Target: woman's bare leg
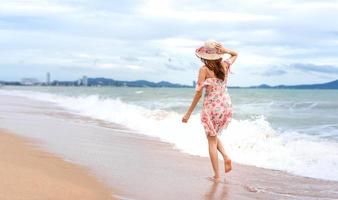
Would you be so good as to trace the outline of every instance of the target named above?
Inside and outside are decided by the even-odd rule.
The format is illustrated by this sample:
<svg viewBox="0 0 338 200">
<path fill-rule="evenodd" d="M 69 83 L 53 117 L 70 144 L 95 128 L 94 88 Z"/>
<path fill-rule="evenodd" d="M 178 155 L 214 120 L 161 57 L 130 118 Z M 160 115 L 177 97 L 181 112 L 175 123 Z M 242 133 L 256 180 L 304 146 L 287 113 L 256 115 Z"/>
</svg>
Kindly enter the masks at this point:
<svg viewBox="0 0 338 200">
<path fill-rule="evenodd" d="M 223 156 L 224 160 L 227 160 L 228 159 L 228 155 L 226 153 L 222 143 L 218 137 L 217 140 L 217 149 L 221 154 Z"/>
<path fill-rule="evenodd" d="M 214 176 L 215 179 L 220 179 L 220 176 L 218 168 L 218 160 L 217 143 L 217 136 L 207 136 L 208 140 L 209 148 L 209 154 L 213 169 L 215 175 Z"/>
<path fill-rule="evenodd" d="M 230 171 L 231 171 L 232 167 L 232 163 L 230 158 L 229 157 L 226 153 L 222 143 L 218 137 L 217 139 L 217 150 L 222 154 L 224 162 L 224 166 L 225 172 L 226 173 Z"/>
</svg>

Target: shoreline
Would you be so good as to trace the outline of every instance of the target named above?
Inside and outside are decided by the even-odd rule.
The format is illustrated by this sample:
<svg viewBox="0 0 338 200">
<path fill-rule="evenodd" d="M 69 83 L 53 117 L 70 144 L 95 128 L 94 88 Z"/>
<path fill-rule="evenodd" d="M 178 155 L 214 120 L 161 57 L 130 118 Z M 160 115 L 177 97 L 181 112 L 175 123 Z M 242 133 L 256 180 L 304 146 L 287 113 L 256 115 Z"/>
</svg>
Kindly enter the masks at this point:
<svg viewBox="0 0 338 200">
<path fill-rule="evenodd" d="M 62 156 L 65 160 L 69 160 L 95 172 L 95 176 L 115 190 L 114 195 L 119 198 L 125 197 L 129 199 L 179 199 L 183 196 L 187 199 L 234 199 L 238 200 L 255 199 L 305 199 L 309 200 L 316 199 L 338 199 L 338 182 L 302 177 L 280 171 L 266 169 L 234 163 L 232 171 L 222 178 L 222 183 L 213 183 L 206 178 L 212 174 L 209 158 L 186 154 L 174 149 L 172 145 L 161 141 L 156 138 L 138 134 L 119 125 L 77 115 L 66 111 L 50 103 L 12 96 L 0 96 L 0 128 L 5 128 L 16 134 L 40 140 L 43 148 L 58 155 Z M 220 170 L 224 169 L 220 160 Z"/>
<path fill-rule="evenodd" d="M 19 137 L 13 133 L 6 130 L 0 129 L 0 180 L 0 199 L 61 199 L 106 200 L 116 199 L 112 197 L 113 192 L 109 187 L 100 182 L 84 168 L 68 162 L 55 155 L 37 148 L 35 141 L 28 138 Z"/>
</svg>

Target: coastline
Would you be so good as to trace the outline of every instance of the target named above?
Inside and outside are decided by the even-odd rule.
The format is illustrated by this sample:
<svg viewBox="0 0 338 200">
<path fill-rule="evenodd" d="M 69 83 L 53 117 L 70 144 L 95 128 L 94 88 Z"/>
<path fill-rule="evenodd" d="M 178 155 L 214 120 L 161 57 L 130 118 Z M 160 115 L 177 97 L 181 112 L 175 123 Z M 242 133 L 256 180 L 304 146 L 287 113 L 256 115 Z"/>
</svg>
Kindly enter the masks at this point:
<svg viewBox="0 0 338 200">
<path fill-rule="evenodd" d="M 16 135 L 5 130 L 0 129 L 0 180 L 0 199 L 60 199 L 107 200 L 112 199 L 112 190 L 107 186 L 100 182 L 84 168 L 65 161 L 53 154 L 35 148 L 34 141 L 16 136 Z"/>
<path fill-rule="evenodd" d="M 52 104 L 14 96 L 0 96 L 0 128 L 5 128 L 16 134 L 40 140 L 43 147 L 54 153 L 94 171 L 97 178 L 103 181 L 115 190 L 114 195 L 123 199 L 179 199 L 183 196 L 187 199 L 234 199 L 238 200 L 249 199 L 338 199 L 338 182 L 315 179 L 292 175 L 285 172 L 260 168 L 234 163 L 233 171 L 226 175 L 221 183 L 213 183 L 206 178 L 212 174 L 209 158 L 194 156 L 182 153 L 174 149 L 172 145 L 161 141 L 156 138 L 144 136 L 136 133 L 119 125 L 79 116 L 61 109 Z M 223 169 L 221 161 L 220 162 L 221 170 Z"/>
</svg>

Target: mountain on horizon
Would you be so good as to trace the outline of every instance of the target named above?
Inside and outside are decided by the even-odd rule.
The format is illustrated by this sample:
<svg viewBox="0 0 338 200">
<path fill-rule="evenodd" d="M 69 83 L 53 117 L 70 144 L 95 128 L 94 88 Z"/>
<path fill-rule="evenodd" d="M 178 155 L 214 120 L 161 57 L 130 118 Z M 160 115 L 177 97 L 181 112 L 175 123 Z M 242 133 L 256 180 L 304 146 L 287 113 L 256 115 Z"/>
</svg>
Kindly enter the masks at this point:
<svg viewBox="0 0 338 200">
<path fill-rule="evenodd" d="M 262 84 L 257 86 L 251 86 L 248 88 L 265 88 L 270 89 L 268 88 L 275 89 L 311 89 L 338 89 L 338 79 L 330 82 L 317 84 L 310 84 L 292 85 L 283 85 L 271 86 L 266 84 Z"/>
</svg>

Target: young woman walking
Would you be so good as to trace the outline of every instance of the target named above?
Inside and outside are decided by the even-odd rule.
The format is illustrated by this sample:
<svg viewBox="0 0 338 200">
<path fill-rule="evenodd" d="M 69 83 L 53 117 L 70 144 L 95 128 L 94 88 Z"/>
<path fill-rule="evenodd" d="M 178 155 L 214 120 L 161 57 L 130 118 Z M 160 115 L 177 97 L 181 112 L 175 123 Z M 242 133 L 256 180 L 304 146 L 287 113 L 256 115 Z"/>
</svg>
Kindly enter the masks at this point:
<svg viewBox="0 0 338 200">
<path fill-rule="evenodd" d="M 230 97 L 227 91 L 227 82 L 230 66 L 237 60 L 238 53 L 232 50 L 224 48 L 220 43 L 212 40 L 210 40 L 205 42 L 204 46 L 196 49 L 196 55 L 200 58 L 204 65 L 199 70 L 198 79 L 195 90 L 196 92 L 192 102 L 188 110 L 182 119 L 182 123 L 187 123 L 190 116 L 201 97 L 203 88 L 205 88 L 205 94 L 202 109 L 200 115 L 202 124 L 205 130 L 208 141 L 209 153 L 214 173 L 213 180 L 218 181 L 220 180 L 220 175 L 218 165 L 218 150 L 223 157 L 224 163 L 225 173 L 229 172 L 232 168 L 231 160 L 226 153 L 222 144 L 218 137 L 221 135 L 223 129 L 227 127 L 232 117 L 232 106 Z M 228 59 L 223 60 L 222 56 L 227 53 L 231 55 Z"/>
</svg>

